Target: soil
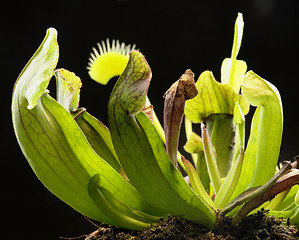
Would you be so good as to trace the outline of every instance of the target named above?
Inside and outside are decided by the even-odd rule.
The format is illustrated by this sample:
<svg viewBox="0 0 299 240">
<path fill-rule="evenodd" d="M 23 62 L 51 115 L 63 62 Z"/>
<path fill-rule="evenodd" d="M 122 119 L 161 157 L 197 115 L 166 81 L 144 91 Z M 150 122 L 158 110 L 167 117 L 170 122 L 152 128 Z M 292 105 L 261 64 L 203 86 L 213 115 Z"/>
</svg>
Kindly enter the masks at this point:
<svg viewBox="0 0 299 240">
<path fill-rule="evenodd" d="M 170 216 L 166 219 L 162 219 L 157 223 L 142 231 L 134 231 L 121 229 L 103 224 L 102 223 L 97 231 L 87 236 L 84 240 L 111 240 L 122 239 L 139 240 L 141 239 L 150 240 L 154 239 L 159 240 L 167 239 L 172 240 L 183 240 L 198 239 L 209 240 L 213 239 L 220 240 L 224 239 L 227 240 L 254 240 L 265 239 L 269 240 L 276 239 L 299 239 L 299 232 L 297 226 L 288 225 L 287 221 L 270 216 L 269 217 L 265 211 L 260 211 L 257 213 L 246 217 L 236 226 L 231 226 L 231 218 L 224 218 L 218 223 L 216 225 L 213 231 L 207 229 L 196 223 L 188 221 L 178 217 Z"/>
</svg>

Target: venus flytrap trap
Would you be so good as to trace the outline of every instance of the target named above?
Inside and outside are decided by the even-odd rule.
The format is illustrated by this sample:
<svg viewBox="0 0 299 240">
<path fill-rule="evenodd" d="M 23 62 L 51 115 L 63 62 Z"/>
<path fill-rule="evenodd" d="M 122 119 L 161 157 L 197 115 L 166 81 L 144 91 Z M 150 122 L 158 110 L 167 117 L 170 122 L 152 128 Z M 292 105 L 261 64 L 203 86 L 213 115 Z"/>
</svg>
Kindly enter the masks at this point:
<svg viewBox="0 0 299 240">
<path fill-rule="evenodd" d="M 87 69 L 89 70 L 89 74 L 91 78 L 101 84 L 107 84 L 111 78 L 121 75 L 125 68 L 128 62 L 130 52 L 135 49 L 136 45 L 125 45 L 125 43 L 119 43 L 118 39 L 117 41 L 113 40 L 111 46 L 108 38 L 105 44 L 104 40 L 103 42 L 97 44 L 99 49 L 93 48 L 93 52 L 91 55 Z"/>
<path fill-rule="evenodd" d="M 299 174 L 297 161 L 285 163 L 278 172 L 276 168 L 281 141 L 283 120 L 281 99 L 278 90 L 270 83 L 251 71 L 246 73 L 247 66 L 245 62 L 237 59 L 243 32 L 243 24 L 242 14 L 238 14 L 235 26 L 234 39 L 231 57 L 224 60 L 221 67 L 221 82 L 217 82 L 210 71 L 203 72 L 195 83 L 193 71 L 187 70 L 170 88 L 165 94 L 164 117 L 164 130 L 162 127 L 147 96 L 152 74 L 149 66 L 143 55 L 132 47 L 116 41 L 98 44 L 99 50 L 93 49 L 88 68 L 91 78 L 102 84 L 107 84 L 112 77 L 119 76 L 111 94 L 108 104 L 108 128 L 90 114 L 83 108 L 79 108 L 81 81 L 74 73 L 64 69 L 55 70 L 58 59 L 57 33 L 55 29 L 48 29 L 45 39 L 21 73 L 14 87 L 12 103 L 12 115 L 14 128 L 20 147 L 33 170 L 42 183 L 55 195 L 79 212 L 90 218 L 118 227 L 139 230 L 147 227 L 170 214 L 194 221 L 211 229 L 222 216 L 232 216 L 234 225 L 251 212 L 263 207 L 270 210 L 271 214 L 290 219 L 291 223 L 299 224 L 298 190 Z M 193 162 L 186 160 L 178 150 L 180 130 L 184 114 L 187 139 L 184 149 L 191 154 Z M 252 121 L 249 142 L 245 146 L 245 117 L 249 110 L 249 105 L 257 107 Z M 57 84 L 57 101 L 50 96 L 47 88 L 51 77 L 55 76 Z M 200 124 L 201 132 L 197 133 L 193 131 L 194 124 Z M 181 167 L 186 171 L 189 180 L 181 174 Z"/>
</svg>

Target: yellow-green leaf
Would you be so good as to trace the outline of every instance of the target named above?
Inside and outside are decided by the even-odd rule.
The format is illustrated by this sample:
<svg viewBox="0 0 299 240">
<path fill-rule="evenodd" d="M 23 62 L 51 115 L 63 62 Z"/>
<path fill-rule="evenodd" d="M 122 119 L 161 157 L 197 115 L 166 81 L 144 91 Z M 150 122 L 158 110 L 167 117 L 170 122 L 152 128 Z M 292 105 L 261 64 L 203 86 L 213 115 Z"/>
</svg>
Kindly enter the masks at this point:
<svg viewBox="0 0 299 240">
<path fill-rule="evenodd" d="M 80 78 L 73 73 L 65 69 L 59 69 L 55 71 L 55 76 L 57 80 L 57 100 L 66 110 L 71 111 L 76 111 L 78 107 L 79 103 L 80 93 L 80 89 L 82 85 Z"/>
<path fill-rule="evenodd" d="M 208 117 L 212 114 L 228 114 L 233 115 L 234 111 L 234 105 L 238 102 L 242 111 L 245 116 L 249 110 L 249 105 L 242 95 L 237 94 L 229 84 L 224 84 L 217 82 L 214 78 L 213 74 L 209 71 L 204 71 L 200 76 L 196 84 L 198 91 L 198 95 L 194 98 L 186 101 L 185 113 L 187 118 L 193 122 L 198 123 L 203 122 Z"/>
</svg>

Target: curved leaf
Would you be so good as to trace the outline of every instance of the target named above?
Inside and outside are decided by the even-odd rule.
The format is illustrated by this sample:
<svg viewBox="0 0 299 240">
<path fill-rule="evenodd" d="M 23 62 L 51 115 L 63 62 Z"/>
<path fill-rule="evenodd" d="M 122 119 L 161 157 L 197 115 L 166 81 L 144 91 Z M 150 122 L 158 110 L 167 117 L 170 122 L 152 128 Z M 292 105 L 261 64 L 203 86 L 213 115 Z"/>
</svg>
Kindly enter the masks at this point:
<svg viewBox="0 0 299 240">
<path fill-rule="evenodd" d="M 239 60 L 237 58 L 238 53 L 240 48 L 243 34 L 243 30 L 244 26 L 243 17 L 241 13 L 238 13 L 238 16 L 235 23 L 234 34 L 233 46 L 232 49 L 231 58 L 227 58 L 223 60 L 221 68 L 221 82 L 224 83 L 229 83 L 233 88 L 236 93 L 239 93 L 241 85 L 241 80 L 244 75 L 245 74 L 247 69 L 247 65 L 245 61 Z"/>
<path fill-rule="evenodd" d="M 134 209 L 158 215 L 162 213 L 147 203 L 131 185 L 126 181 L 105 161 L 95 153 L 80 129 L 69 112 L 61 105 L 47 94 L 47 85 L 54 73 L 58 57 L 58 47 L 56 37 L 56 31 L 53 29 L 49 29 L 44 41 L 25 67 L 17 81 L 14 88 L 12 104 L 12 114 L 14 129 L 20 146 L 25 156 L 36 175 L 47 188 L 58 197 L 76 210 L 89 217 L 110 224 L 116 224 L 113 220 L 107 217 L 103 213 L 93 202 L 88 193 L 88 185 L 90 180 L 95 174 L 99 174 L 102 178 L 102 186 L 108 189 L 116 196 Z"/>
<path fill-rule="evenodd" d="M 82 85 L 80 78 L 73 73 L 65 69 L 60 69 L 55 71 L 55 76 L 57 80 L 57 101 L 69 111 L 76 111 L 78 107 L 79 103 L 80 95 L 80 89 Z"/>
<path fill-rule="evenodd" d="M 88 187 L 88 191 L 90 196 L 94 202 L 104 213 L 107 216 L 111 219 L 116 222 L 116 225 L 122 228 L 137 230 L 140 230 L 144 228 L 148 227 L 153 223 L 158 221 L 159 219 L 158 217 L 154 217 L 135 210 L 131 208 L 106 189 L 100 186 L 100 175 L 95 175 L 90 181 Z"/>
<path fill-rule="evenodd" d="M 185 151 L 192 154 L 194 153 L 203 152 L 203 147 L 202 138 L 194 132 L 191 132 L 191 133 L 185 145 L 184 146 Z"/>
<path fill-rule="evenodd" d="M 203 143 L 204 152 L 207 168 L 213 189 L 217 196 L 217 194 L 221 186 L 221 179 L 217 164 L 215 150 L 212 144 L 211 139 L 206 128 L 205 127 L 203 123 L 201 126 L 201 132 Z"/>
<path fill-rule="evenodd" d="M 94 151 L 102 158 L 107 162 L 118 172 L 121 168 L 121 167 L 114 148 L 111 137 L 109 129 L 97 119 L 84 110 L 85 111 L 81 113 L 74 119 L 79 126 L 83 132 L 90 144 Z"/>
<path fill-rule="evenodd" d="M 238 102 L 241 108 L 244 115 L 249 111 L 249 106 L 246 100 L 240 95 L 236 94 L 232 87 L 228 84 L 224 84 L 217 82 L 214 78 L 213 74 L 209 71 L 204 71 L 199 77 L 198 81 L 196 82 L 196 86 L 198 90 L 198 94 L 195 98 L 191 99 L 186 102 L 185 113 L 186 117 L 190 120 L 195 123 L 199 123 L 204 121 L 208 117 L 212 114 L 228 114 L 233 115 L 234 111 L 234 105 Z"/>
<path fill-rule="evenodd" d="M 190 181 L 190 184 L 193 190 L 201 197 L 211 206 L 212 206 L 215 210 L 216 206 L 208 194 L 203 185 L 198 174 L 193 166 L 188 160 L 184 160 L 183 163 L 185 164 L 186 170 L 187 173 Z"/>
<path fill-rule="evenodd" d="M 212 227 L 215 220 L 214 211 L 199 198 L 186 183 L 183 178 L 172 163 L 167 155 L 160 138 L 154 127 L 146 115 L 141 111 L 145 104 L 147 91 L 151 77 L 151 71 L 147 63 L 142 54 L 136 51 L 131 51 L 128 65 L 116 84 L 110 97 L 108 108 L 108 115 L 109 125 L 114 146 L 121 164 L 132 184 L 149 203 L 166 212 L 199 222 L 205 226 Z"/>
<path fill-rule="evenodd" d="M 59 53 L 57 41 L 57 31 L 53 28 L 48 29 L 45 37 L 43 41 L 33 56 L 26 65 L 19 76 L 14 87 L 14 95 L 17 97 L 21 97 L 27 100 L 26 108 L 30 109 L 34 108 L 37 104 L 40 98 L 44 93 L 48 91 L 47 88 L 50 80 L 53 75 L 58 59 Z M 14 101 L 11 107 L 15 107 Z M 13 97 L 13 102 L 15 99 Z"/>
<path fill-rule="evenodd" d="M 250 71 L 243 77 L 242 88 L 242 92 L 244 96 L 253 106 L 257 106 L 257 108 L 252 119 L 250 134 L 245 153 L 240 179 L 231 200 L 247 189 L 262 185 L 270 179 L 274 175 L 279 154 L 282 135 L 283 121 L 282 105 L 278 90 L 274 86 L 251 71 Z"/>
<path fill-rule="evenodd" d="M 252 151 L 245 154 L 244 162 L 247 161 L 251 163 L 255 162 L 254 170 L 249 187 L 253 187 L 261 185 L 268 181 L 274 174 L 279 155 L 282 136 L 283 122 L 283 116 L 281 99 L 278 91 L 275 86 L 260 77 L 251 71 L 249 71 L 243 79 L 242 86 L 242 94 L 253 106 L 257 106 L 257 111 L 259 115 L 258 124 L 253 124 L 253 135 L 256 133 L 255 142 L 249 140 L 249 143 L 255 145 L 254 149 L 251 149 L 251 145 L 248 144 L 246 151 Z"/>
<path fill-rule="evenodd" d="M 243 148 L 241 148 L 240 153 L 237 159 L 232 165 L 232 166 L 219 191 L 215 198 L 215 204 L 218 208 L 222 208 L 225 207 L 234 191 L 237 184 L 238 183 L 242 167 L 243 160 L 244 156 L 244 152 Z"/>
</svg>

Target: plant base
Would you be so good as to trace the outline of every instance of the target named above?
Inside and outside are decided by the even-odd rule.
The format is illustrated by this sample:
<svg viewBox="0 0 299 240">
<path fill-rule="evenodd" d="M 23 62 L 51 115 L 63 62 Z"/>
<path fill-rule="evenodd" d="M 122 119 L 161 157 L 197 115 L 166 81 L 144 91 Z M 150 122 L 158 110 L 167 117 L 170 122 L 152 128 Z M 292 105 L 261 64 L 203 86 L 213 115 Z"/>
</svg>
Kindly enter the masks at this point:
<svg viewBox="0 0 299 240">
<path fill-rule="evenodd" d="M 196 223 L 188 221 L 178 217 L 169 216 L 167 219 L 161 219 L 161 221 L 154 225 L 140 232 L 121 229 L 103 224 L 101 225 L 96 234 L 88 235 L 85 240 L 124 239 L 138 240 L 143 239 L 167 239 L 172 240 L 181 239 L 219 239 L 217 240 L 224 239 L 228 240 L 241 239 L 285 239 L 299 239 L 298 227 L 292 225 L 288 226 L 283 221 L 272 216 L 268 216 L 265 211 L 259 211 L 258 213 L 248 216 L 244 219 L 236 226 L 231 226 L 231 218 L 225 218 L 216 225 L 213 231 L 207 229 Z"/>
</svg>

